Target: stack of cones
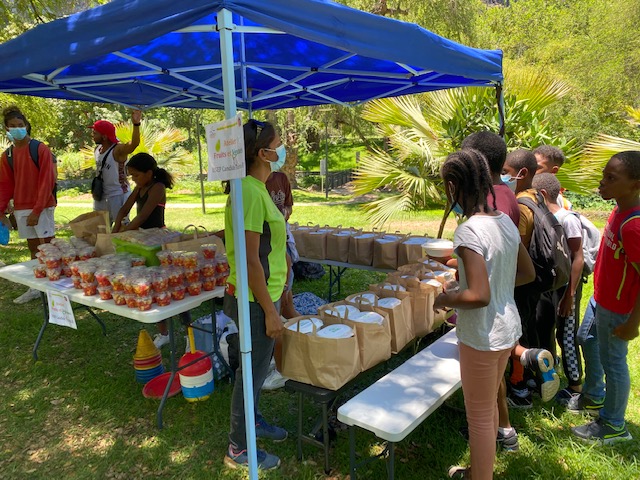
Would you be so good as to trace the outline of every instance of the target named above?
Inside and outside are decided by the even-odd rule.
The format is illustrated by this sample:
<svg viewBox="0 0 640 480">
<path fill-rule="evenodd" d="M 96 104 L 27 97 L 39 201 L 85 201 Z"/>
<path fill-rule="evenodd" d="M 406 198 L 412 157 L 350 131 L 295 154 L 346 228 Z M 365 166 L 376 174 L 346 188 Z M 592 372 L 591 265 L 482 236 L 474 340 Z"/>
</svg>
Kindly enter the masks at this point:
<svg viewBox="0 0 640 480">
<path fill-rule="evenodd" d="M 155 346 L 149 334 L 146 330 L 142 329 L 139 335 L 136 352 L 133 358 L 136 378 L 136 381 L 140 383 L 146 383 L 164 372 L 164 368 L 162 362 L 162 358 L 160 350 Z"/>
</svg>

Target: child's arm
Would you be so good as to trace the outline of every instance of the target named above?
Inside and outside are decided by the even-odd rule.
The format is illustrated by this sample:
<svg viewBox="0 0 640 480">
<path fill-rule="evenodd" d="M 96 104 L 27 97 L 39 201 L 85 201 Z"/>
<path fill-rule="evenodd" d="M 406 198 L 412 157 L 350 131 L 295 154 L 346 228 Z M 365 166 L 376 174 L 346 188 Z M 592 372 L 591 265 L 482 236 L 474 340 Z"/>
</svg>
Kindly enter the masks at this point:
<svg viewBox="0 0 640 480">
<path fill-rule="evenodd" d="M 570 316 L 574 306 L 574 300 L 577 287 L 582 278 L 582 274 L 584 262 L 584 256 L 582 246 L 582 237 L 577 237 L 575 238 L 568 238 L 567 241 L 571 254 L 571 265 L 570 280 L 568 285 L 562 298 L 560 299 L 558 307 L 558 314 L 562 317 L 566 317 Z"/>
<path fill-rule="evenodd" d="M 535 268 L 528 252 L 521 241 L 520 241 L 517 259 L 517 265 L 515 281 L 515 287 L 533 282 L 535 280 L 536 276 Z"/>
<path fill-rule="evenodd" d="M 434 309 L 438 309 L 445 306 L 463 309 L 468 309 L 481 308 L 487 306 L 491 299 L 491 294 L 488 274 L 483 256 L 468 248 L 460 246 L 457 250 L 459 260 L 464 264 L 465 271 L 468 288 L 459 292 L 452 292 L 440 294 L 435 300 L 434 305 Z"/>
<path fill-rule="evenodd" d="M 129 196 L 124 204 L 119 211 L 115 220 L 114 224 L 113 233 L 118 233 L 118 232 L 126 230 L 126 227 L 122 229 L 122 221 L 129 213 L 138 196 L 139 192 L 139 188 L 137 186 Z"/>
<path fill-rule="evenodd" d="M 613 334 L 623 340 L 630 341 L 639 336 L 640 320 L 640 295 L 638 295 L 635 302 L 634 307 L 629 317 L 626 322 L 618 326 L 613 330 Z M 640 264 L 632 263 L 633 267 L 637 270 L 640 268 Z"/>
<path fill-rule="evenodd" d="M 138 212 L 136 216 L 123 230 L 136 230 L 144 223 L 158 205 L 164 204 L 166 200 L 166 188 L 161 182 L 157 182 L 148 190 L 148 198 L 141 211 Z"/>
</svg>

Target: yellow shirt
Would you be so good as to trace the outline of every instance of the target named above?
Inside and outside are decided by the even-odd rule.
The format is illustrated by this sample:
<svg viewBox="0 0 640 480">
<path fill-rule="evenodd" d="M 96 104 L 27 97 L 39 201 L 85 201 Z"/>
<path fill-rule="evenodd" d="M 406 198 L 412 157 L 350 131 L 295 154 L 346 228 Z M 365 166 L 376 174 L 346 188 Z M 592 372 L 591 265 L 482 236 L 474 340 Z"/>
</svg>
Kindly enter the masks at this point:
<svg viewBox="0 0 640 480">
<path fill-rule="evenodd" d="M 534 224 L 534 215 L 532 210 L 528 207 L 519 203 L 520 217 L 518 228 L 523 244 L 528 250 L 532 236 Z M 536 193 L 537 195 L 537 190 L 532 188 L 533 189 L 528 189 L 521 192 L 516 195 L 516 199 L 524 198 L 528 198 L 537 203 Z"/>
</svg>

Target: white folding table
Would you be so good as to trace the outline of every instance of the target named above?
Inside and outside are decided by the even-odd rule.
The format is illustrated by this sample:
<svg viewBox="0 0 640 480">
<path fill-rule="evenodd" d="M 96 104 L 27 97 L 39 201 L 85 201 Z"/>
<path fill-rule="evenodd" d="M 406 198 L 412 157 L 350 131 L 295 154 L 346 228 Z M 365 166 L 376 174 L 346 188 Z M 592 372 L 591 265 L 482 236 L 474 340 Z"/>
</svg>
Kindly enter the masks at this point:
<svg viewBox="0 0 640 480">
<path fill-rule="evenodd" d="M 102 321 L 92 309 L 104 310 L 119 316 L 147 324 L 157 323 L 168 319 L 170 343 L 171 369 L 171 375 L 158 409 L 157 416 L 158 428 L 162 428 L 162 411 L 166 402 L 171 385 L 178 371 L 191 365 L 202 359 L 196 359 L 180 368 L 177 367 L 175 337 L 174 333 L 173 318 L 198 307 L 207 300 L 212 302 L 212 325 L 214 325 L 214 351 L 206 354 L 206 356 L 216 355 L 223 365 L 228 368 L 227 364 L 219 351 L 215 326 L 215 313 L 212 301 L 216 298 L 222 298 L 224 294 L 224 287 L 220 286 L 211 291 L 202 291 L 200 295 L 194 296 L 185 295 L 185 299 L 178 301 L 173 301 L 170 305 L 161 307 L 156 306 L 150 310 L 144 311 L 116 305 L 113 300 L 102 300 L 97 296 L 85 296 L 82 290 L 61 286 L 59 282 L 51 282 L 46 279 L 35 278 L 32 268 L 38 264 L 37 259 L 25 262 L 11 265 L 0 268 L 0 277 L 13 282 L 22 284 L 40 291 L 44 315 L 43 322 L 33 349 L 34 360 L 38 359 L 37 350 L 49 321 L 49 316 L 46 292 L 50 289 L 67 296 L 71 302 L 76 303 L 87 309 L 101 326 L 104 334 L 106 334 L 106 327 Z"/>
</svg>

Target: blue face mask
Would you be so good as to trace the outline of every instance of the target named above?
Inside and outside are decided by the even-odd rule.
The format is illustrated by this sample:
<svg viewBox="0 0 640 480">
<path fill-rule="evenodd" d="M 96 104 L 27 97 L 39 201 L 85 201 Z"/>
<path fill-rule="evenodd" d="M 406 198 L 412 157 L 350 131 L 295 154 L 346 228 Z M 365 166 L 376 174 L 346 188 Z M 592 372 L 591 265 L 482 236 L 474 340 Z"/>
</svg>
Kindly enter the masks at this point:
<svg viewBox="0 0 640 480">
<path fill-rule="evenodd" d="M 503 174 L 502 176 L 501 174 L 501 181 L 508 186 L 511 191 L 515 192 L 517 184 L 517 180 L 516 178 L 512 178 L 511 176 L 507 174 Z"/>
<path fill-rule="evenodd" d="M 27 131 L 26 127 L 21 127 L 17 128 L 9 128 L 8 136 L 10 136 L 13 140 L 11 141 L 15 140 L 19 141 L 23 139 L 27 136 Z"/>
<path fill-rule="evenodd" d="M 270 162 L 271 171 L 275 172 L 280 170 L 284 164 L 286 159 L 286 150 L 285 145 L 281 145 L 274 150 L 268 149 L 277 153 L 278 159 L 274 162 Z"/>
<path fill-rule="evenodd" d="M 450 201 L 452 204 L 451 212 L 452 211 L 459 216 L 463 216 L 464 214 L 463 208 L 461 206 L 458 202 L 453 200 L 454 199 L 450 199 Z"/>
</svg>

